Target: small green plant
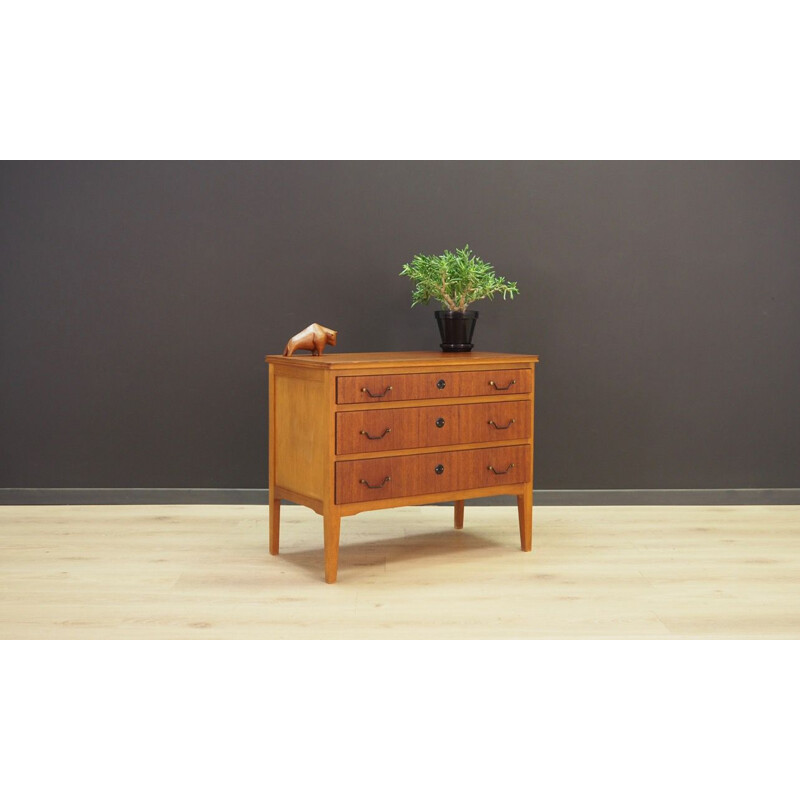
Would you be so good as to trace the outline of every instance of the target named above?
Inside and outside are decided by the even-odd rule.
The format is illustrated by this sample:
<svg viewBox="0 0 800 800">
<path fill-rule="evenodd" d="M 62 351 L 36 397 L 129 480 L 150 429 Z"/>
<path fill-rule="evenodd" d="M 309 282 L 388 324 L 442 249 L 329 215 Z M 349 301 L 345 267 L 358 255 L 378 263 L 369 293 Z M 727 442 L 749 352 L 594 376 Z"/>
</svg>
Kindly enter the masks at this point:
<svg viewBox="0 0 800 800">
<path fill-rule="evenodd" d="M 518 293 L 516 282 L 507 281 L 502 277 L 497 276 L 492 265 L 483 261 L 472 253 L 468 246 L 454 252 L 446 251 L 441 255 L 415 255 L 411 262 L 404 265 L 400 274 L 408 277 L 417 283 L 412 295 L 412 306 L 434 300 L 440 302 L 445 310 L 464 312 L 471 303 L 481 299 L 492 299 L 498 292 L 505 299 Z"/>
</svg>

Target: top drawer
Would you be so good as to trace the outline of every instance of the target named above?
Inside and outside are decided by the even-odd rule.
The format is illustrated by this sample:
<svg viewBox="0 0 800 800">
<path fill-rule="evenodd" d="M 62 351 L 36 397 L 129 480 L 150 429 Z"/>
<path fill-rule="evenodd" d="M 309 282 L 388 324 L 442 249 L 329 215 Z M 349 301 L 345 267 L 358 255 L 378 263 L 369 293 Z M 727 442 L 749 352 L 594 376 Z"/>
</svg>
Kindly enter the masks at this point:
<svg viewBox="0 0 800 800">
<path fill-rule="evenodd" d="M 499 396 L 530 393 L 532 389 L 532 371 L 528 369 L 499 369 L 493 370 L 371 375 L 337 377 L 337 400 L 338 404 L 371 403 L 411 400 L 459 398 L 474 396 Z"/>
</svg>

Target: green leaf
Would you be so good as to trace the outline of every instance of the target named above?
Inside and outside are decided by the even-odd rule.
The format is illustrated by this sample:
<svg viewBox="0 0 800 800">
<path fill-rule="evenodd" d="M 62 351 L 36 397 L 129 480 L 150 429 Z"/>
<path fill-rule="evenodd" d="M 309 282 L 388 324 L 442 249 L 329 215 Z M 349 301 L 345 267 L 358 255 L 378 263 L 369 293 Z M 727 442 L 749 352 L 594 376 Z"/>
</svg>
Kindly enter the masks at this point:
<svg viewBox="0 0 800 800">
<path fill-rule="evenodd" d="M 408 277 L 417 284 L 412 292 L 412 306 L 432 300 L 438 301 L 446 309 L 464 311 L 470 303 L 483 299 L 492 299 L 499 293 L 503 299 L 512 298 L 519 292 L 516 283 L 497 276 L 492 265 L 483 261 L 466 246 L 454 252 L 446 250 L 440 255 L 416 254 L 411 261 L 403 266 L 400 275 Z"/>
</svg>

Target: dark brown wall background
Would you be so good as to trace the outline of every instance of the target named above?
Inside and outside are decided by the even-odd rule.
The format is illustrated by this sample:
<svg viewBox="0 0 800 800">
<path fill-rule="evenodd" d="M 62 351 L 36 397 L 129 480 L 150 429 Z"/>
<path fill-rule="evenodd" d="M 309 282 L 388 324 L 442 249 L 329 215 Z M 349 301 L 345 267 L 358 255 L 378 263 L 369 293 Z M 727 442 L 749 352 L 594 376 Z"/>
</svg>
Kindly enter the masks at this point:
<svg viewBox="0 0 800 800">
<path fill-rule="evenodd" d="M 0 164 L 0 487 L 264 487 L 266 480 L 266 352 L 279 352 L 289 336 L 313 320 L 340 330 L 338 351 L 437 348 L 433 307 L 410 309 L 410 284 L 396 273 L 415 252 L 437 252 L 467 243 L 522 288 L 514 302 L 481 303 L 476 342 L 480 349 L 539 353 L 536 485 L 540 488 L 800 487 L 800 166 L 796 163 L 519 163 L 481 162 L 69 163 Z"/>
</svg>

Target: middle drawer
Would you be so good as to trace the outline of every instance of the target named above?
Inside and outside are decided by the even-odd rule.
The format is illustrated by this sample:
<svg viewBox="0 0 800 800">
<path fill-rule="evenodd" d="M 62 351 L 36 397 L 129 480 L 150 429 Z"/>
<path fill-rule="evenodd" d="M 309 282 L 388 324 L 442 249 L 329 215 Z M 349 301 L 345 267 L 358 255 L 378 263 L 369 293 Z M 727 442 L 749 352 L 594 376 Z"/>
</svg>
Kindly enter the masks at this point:
<svg viewBox="0 0 800 800">
<path fill-rule="evenodd" d="M 531 435 L 532 411 L 531 401 L 496 402 L 340 412 L 336 413 L 336 454 L 340 455 L 496 441 L 527 439 Z"/>
</svg>

